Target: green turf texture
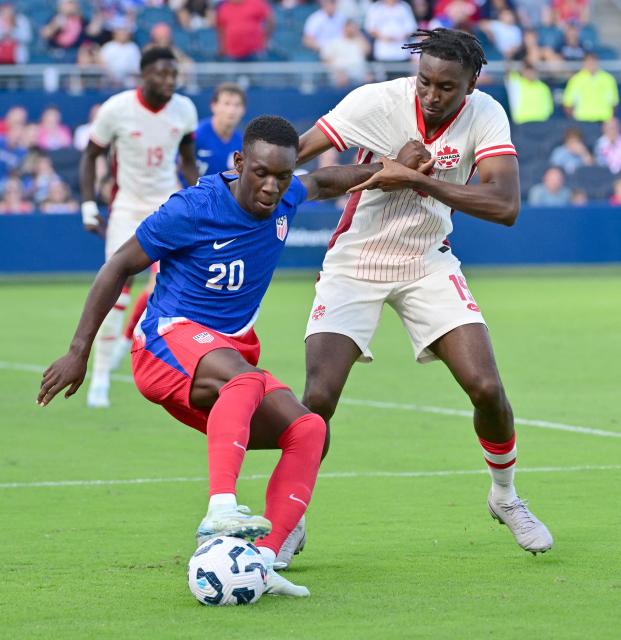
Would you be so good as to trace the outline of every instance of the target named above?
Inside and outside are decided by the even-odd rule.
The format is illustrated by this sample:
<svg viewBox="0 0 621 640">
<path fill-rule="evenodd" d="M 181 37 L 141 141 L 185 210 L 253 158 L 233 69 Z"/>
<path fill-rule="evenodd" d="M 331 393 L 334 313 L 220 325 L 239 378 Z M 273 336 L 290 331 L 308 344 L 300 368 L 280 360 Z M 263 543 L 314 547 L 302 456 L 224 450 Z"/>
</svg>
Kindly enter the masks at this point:
<svg viewBox="0 0 621 640">
<path fill-rule="evenodd" d="M 0 638 L 181 638 L 186 639 L 359 638 L 620 638 L 621 620 L 621 439 L 524 426 L 518 429 L 519 463 L 524 468 L 613 465 L 616 469 L 522 473 L 517 488 L 556 536 L 553 551 L 536 558 L 518 548 L 507 530 L 490 519 L 485 506 L 489 480 L 485 475 L 433 477 L 368 477 L 372 471 L 482 470 L 481 453 L 468 418 L 342 403 L 333 422 L 332 451 L 322 467 L 323 473 L 350 472 L 368 475 L 319 479 L 309 514 L 307 550 L 295 560 L 288 577 L 312 590 L 308 601 L 264 597 L 253 607 L 203 608 L 191 597 L 186 584 L 186 562 L 193 550 L 193 533 L 207 506 L 206 482 L 198 480 L 149 484 L 0 488 Z M 87 290 L 86 282 L 2 282 L 1 344 L 0 483 L 47 481 L 203 477 L 207 474 L 204 438 L 141 397 L 131 383 L 114 381 L 112 410 L 86 410 L 84 388 L 71 401 L 59 397 L 46 409 L 34 405 L 40 374 L 7 368 L 11 364 L 46 365 L 65 352 Z M 568 271 L 471 272 L 468 281 L 489 322 L 500 369 L 516 416 L 620 432 L 618 387 L 621 380 L 621 270 L 580 269 Z M 376 362 L 354 367 L 344 398 L 468 409 L 468 401 L 441 364 L 417 365 L 398 319 L 387 307 L 373 345 Z M 276 279 L 265 301 L 258 327 L 263 346 L 263 365 L 299 392 L 303 386 L 303 332 L 312 294 L 312 278 Z M 239 500 L 261 510 L 265 480 L 240 480 Z M 249 452 L 242 474 L 268 473 L 276 458 L 275 452 Z M 130 375 L 128 362 L 120 373 Z"/>
</svg>

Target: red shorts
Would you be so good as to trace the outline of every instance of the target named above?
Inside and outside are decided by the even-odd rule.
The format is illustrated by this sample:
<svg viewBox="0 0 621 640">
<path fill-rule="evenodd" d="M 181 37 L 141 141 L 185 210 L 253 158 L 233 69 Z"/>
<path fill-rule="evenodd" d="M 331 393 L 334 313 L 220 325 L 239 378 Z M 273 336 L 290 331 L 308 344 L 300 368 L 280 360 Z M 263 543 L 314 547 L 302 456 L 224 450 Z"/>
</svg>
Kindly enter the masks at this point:
<svg viewBox="0 0 621 640">
<path fill-rule="evenodd" d="M 209 328 L 188 320 L 175 322 L 159 332 L 159 334 L 146 340 L 146 347 L 144 337 L 135 337 L 132 348 L 132 366 L 135 383 L 141 393 L 150 401 L 159 404 L 178 420 L 204 433 L 209 410 L 192 406 L 190 402 L 190 394 L 196 368 L 201 358 L 211 351 L 222 348 L 233 348 L 252 366 L 257 366 L 260 352 L 260 343 L 253 329 L 242 336 L 235 338 L 223 335 Z M 278 380 L 265 370 L 266 380 L 266 394 L 278 389 L 289 389 L 289 387 Z"/>
</svg>

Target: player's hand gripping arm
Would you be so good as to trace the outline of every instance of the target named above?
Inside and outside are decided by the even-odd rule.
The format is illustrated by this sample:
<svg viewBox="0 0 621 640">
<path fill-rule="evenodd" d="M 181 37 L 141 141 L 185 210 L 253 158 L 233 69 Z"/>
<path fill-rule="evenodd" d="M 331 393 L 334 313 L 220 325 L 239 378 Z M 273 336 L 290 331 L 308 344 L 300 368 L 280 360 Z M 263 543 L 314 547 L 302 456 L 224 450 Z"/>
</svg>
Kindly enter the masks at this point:
<svg viewBox="0 0 621 640">
<path fill-rule="evenodd" d="M 67 353 L 48 367 L 45 371 L 36 403 L 46 406 L 60 391 L 69 386 L 65 396 L 67 398 L 75 393 L 82 383 L 86 374 L 88 359 L 94 338 L 104 319 L 115 303 L 127 278 L 144 270 L 153 262 L 143 250 L 134 235 L 101 268 L 90 290 L 77 328 Z"/>
<path fill-rule="evenodd" d="M 79 170 L 80 190 L 82 203 L 81 208 L 83 224 L 87 231 L 103 235 L 105 227 L 104 222 L 99 214 L 96 199 L 95 189 L 96 173 L 96 164 L 98 156 L 108 150 L 90 141 L 89 142 L 81 157 Z"/>
<path fill-rule="evenodd" d="M 382 159 L 383 169 L 370 177 L 367 181 L 349 190 L 350 193 L 367 189 L 386 189 L 386 184 L 408 182 L 410 187 L 427 194 L 454 209 L 485 220 L 509 226 L 515 222 L 519 213 L 520 205 L 519 173 L 516 156 L 503 155 L 483 159 L 478 164 L 481 184 L 473 185 L 458 185 L 430 177 L 419 171 L 410 169 L 390 160 Z"/>
<path fill-rule="evenodd" d="M 374 187 L 387 191 L 393 191 L 408 187 L 411 178 L 409 174 L 401 174 L 401 181 L 398 173 L 388 174 L 385 169 L 384 158 L 381 163 L 335 166 L 322 168 L 300 177 L 308 192 L 308 200 L 333 198 L 344 194 L 358 183 L 358 180 L 365 180 L 364 185 L 381 173 L 382 177 L 373 181 Z M 397 161 L 387 161 L 400 167 L 404 164 L 417 167 L 420 172 L 427 173 L 433 168 L 434 160 L 422 144 L 417 141 L 410 141 L 398 152 Z M 402 167 L 410 171 L 407 166 Z"/>
<path fill-rule="evenodd" d="M 187 184 L 191 186 L 195 185 L 199 177 L 198 168 L 196 161 L 195 148 L 195 144 L 192 135 L 186 135 L 181 141 L 179 148 L 179 154 L 181 161 L 181 171 Z"/>
</svg>

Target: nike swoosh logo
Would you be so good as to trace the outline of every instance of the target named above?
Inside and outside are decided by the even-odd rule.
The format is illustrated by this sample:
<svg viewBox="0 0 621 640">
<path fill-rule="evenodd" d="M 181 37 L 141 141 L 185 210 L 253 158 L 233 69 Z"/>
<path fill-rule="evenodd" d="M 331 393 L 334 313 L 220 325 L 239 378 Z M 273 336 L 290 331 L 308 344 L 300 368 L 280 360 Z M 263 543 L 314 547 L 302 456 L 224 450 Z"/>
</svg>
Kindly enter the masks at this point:
<svg viewBox="0 0 621 640">
<path fill-rule="evenodd" d="M 296 501 L 302 504 L 307 508 L 308 508 L 308 504 L 302 500 L 298 498 L 292 493 L 289 495 L 289 499 Z"/>
<path fill-rule="evenodd" d="M 243 445 L 236 441 L 235 442 L 234 440 L 233 445 L 243 450 L 244 451 L 246 451 L 246 447 L 243 446 Z"/>
<path fill-rule="evenodd" d="M 228 241 L 222 242 L 214 241 L 213 246 L 214 250 L 218 250 L 228 245 L 238 239 L 236 238 L 233 239 Z"/>
</svg>

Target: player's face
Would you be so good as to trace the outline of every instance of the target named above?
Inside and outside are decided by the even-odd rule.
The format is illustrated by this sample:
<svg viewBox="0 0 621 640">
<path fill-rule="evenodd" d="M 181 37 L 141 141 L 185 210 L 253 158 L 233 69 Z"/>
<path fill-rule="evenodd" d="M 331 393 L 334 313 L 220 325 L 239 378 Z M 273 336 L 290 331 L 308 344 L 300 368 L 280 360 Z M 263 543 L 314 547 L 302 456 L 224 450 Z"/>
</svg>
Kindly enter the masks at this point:
<svg viewBox="0 0 621 640">
<path fill-rule="evenodd" d="M 148 94 L 164 102 L 170 100 L 177 86 L 178 68 L 176 61 L 165 59 L 161 59 L 149 65 L 143 72 L 143 90 Z"/>
<path fill-rule="evenodd" d="M 457 61 L 444 60 L 423 54 L 420 59 L 419 69 L 416 81 L 416 91 L 426 123 L 430 125 L 439 124 L 450 118 L 458 109 L 466 96 L 474 90 L 476 79 L 470 70 Z"/>
<path fill-rule="evenodd" d="M 270 217 L 278 205 L 282 197 L 289 187 L 297 160 L 297 150 L 293 147 L 285 147 L 257 140 L 241 153 L 235 153 L 235 167 L 240 175 L 236 197 L 241 207 L 250 212 L 259 218 L 266 218 Z"/>
<path fill-rule="evenodd" d="M 218 97 L 218 100 L 211 104 L 212 113 L 215 119 L 227 127 L 234 128 L 239 124 L 245 112 L 245 107 L 242 99 L 238 94 L 230 92 L 221 92 Z"/>
</svg>

